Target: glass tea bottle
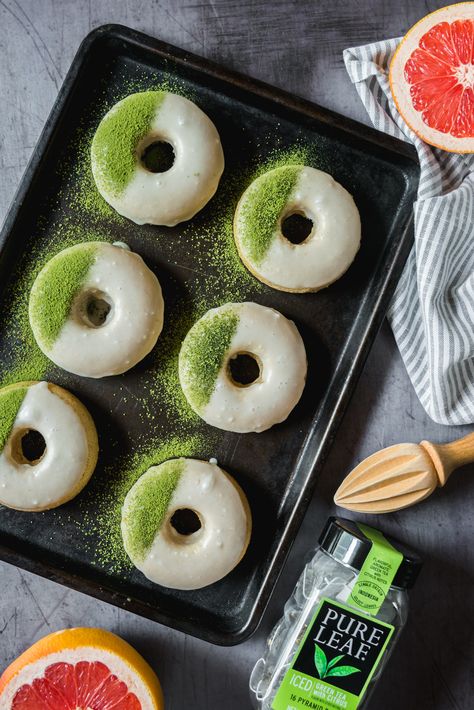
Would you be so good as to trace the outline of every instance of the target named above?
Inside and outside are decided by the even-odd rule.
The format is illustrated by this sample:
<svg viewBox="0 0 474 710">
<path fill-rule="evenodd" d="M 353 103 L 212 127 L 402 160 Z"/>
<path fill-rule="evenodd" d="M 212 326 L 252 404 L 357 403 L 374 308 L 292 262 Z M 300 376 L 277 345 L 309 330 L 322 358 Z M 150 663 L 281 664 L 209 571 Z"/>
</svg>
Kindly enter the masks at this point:
<svg viewBox="0 0 474 710">
<path fill-rule="evenodd" d="M 319 540 L 319 546 L 312 560 L 306 566 L 292 595 L 285 605 L 284 614 L 271 633 L 264 656 L 256 664 L 251 675 L 250 686 L 258 710 L 298 710 L 303 707 L 318 710 L 353 710 L 365 706 L 406 621 L 408 609 L 408 589 L 413 586 L 422 564 L 417 554 L 398 542 L 367 526 L 342 518 L 330 518 Z"/>
</svg>

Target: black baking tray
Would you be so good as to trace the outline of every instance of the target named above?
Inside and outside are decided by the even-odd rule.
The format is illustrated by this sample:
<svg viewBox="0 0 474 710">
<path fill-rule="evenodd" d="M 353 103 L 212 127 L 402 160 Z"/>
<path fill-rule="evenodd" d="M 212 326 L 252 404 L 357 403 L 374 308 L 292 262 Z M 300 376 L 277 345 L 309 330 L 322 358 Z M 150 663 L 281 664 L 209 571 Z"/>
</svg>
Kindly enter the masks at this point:
<svg viewBox="0 0 474 710">
<path fill-rule="evenodd" d="M 237 478 L 249 497 L 254 523 L 252 541 L 243 562 L 223 581 L 197 592 L 179 592 L 153 585 L 137 571 L 116 573 L 92 560 L 92 549 L 101 539 L 84 541 L 76 525 L 89 499 L 93 516 L 93 498 L 81 496 L 57 510 L 35 515 L 0 509 L 0 558 L 88 594 L 213 643 L 228 645 L 242 642 L 256 629 L 303 517 L 325 459 L 371 345 L 380 325 L 412 244 L 412 207 L 418 183 L 419 167 L 412 147 L 318 106 L 125 27 L 107 24 L 88 35 L 78 50 L 5 221 L 1 237 L 0 278 L 6 301 L 15 287 L 10 278 L 20 258 L 34 249 L 37 230 L 47 233 L 48 211 L 44 205 L 61 203 L 67 213 L 68 194 L 58 165 L 71 163 L 71 136 L 89 122 L 98 122 L 97 106 L 129 91 L 130 81 L 139 76 L 143 86 L 153 86 L 164 76 L 174 78 L 190 90 L 218 127 L 226 157 L 226 176 L 247 161 L 262 162 L 275 150 L 301 142 L 317 145 L 318 165 L 332 173 L 353 195 L 362 216 L 363 233 L 361 250 L 345 277 L 318 294 L 286 294 L 262 286 L 245 297 L 276 308 L 297 323 L 308 351 L 309 371 L 305 394 L 287 421 L 261 434 L 239 435 L 221 432 L 211 449 L 193 452 L 201 458 L 214 457 Z M 47 378 L 69 388 L 87 405 L 96 420 L 101 444 L 101 457 L 94 479 L 105 475 L 106 466 L 127 446 L 132 446 L 142 424 L 133 417 L 133 397 L 116 399 L 117 390 L 123 386 L 139 397 L 141 377 L 150 357 L 124 376 L 97 380 L 74 377 L 52 366 Z M 169 309 L 176 301 L 176 288 L 185 300 L 193 278 L 207 278 L 207 273 L 193 273 L 192 252 L 181 253 L 180 228 L 161 230 L 151 226 L 138 227 L 124 220 L 117 230 L 117 239 L 128 241 L 159 275 Z M 0 363 L 8 363 L 12 335 L 0 324 Z M 212 200 L 199 219 L 212 220 Z M 314 521 L 315 532 L 323 526 L 324 520 Z M 173 421 L 164 422 L 172 431 Z M 102 226 L 110 234 L 110 223 Z"/>
</svg>

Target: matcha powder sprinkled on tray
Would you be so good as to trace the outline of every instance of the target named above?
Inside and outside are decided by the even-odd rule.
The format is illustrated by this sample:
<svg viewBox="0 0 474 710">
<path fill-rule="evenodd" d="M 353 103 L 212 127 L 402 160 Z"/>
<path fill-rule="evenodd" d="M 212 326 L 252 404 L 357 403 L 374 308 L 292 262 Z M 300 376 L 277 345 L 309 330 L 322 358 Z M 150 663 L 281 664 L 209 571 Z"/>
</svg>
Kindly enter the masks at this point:
<svg viewBox="0 0 474 710">
<path fill-rule="evenodd" d="M 86 490 L 86 494 L 81 502 L 81 530 L 91 541 L 89 545 L 96 563 L 114 573 L 122 574 L 133 567 L 124 547 L 121 530 L 122 507 L 127 494 L 145 472 L 153 466 L 158 466 L 166 461 L 178 462 L 184 458 L 201 458 L 207 455 L 211 442 L 199 434 L 187 435 L 183 433 L 167 438 L 165 434 L 159 444 L 145 444 L 107 468 L 103 477 L 94 479 Z M 153 530 L 153 538 L 159 525 L 161 513 L 152 514 L 153 521 L 151 527 L 145 511 L 145 523 L 141 522 L 135 527 L 138 537 L 149 541 Z M 147 495 L 147 500 L 156 502 L 154 495 Z M 150 533 L 142 538 L 143 528 Z M 170 474 L 170 486 L 173 481 Z M 162 504 L 165 499 L 161 497 Z"/>
<path fill-rule="evenodd" d="M 156 114 L 167 93 L 160 91 L 148 91 L 130 95 L 114 106 L 102 120 L 95 134 L 91 149 L 94 177 L 99 185 L 117 197 L 123 192 L 132 178 L 138 160 L 137 151 L 137 146 L 141 140 L 148 132 Z"/>
</svg>

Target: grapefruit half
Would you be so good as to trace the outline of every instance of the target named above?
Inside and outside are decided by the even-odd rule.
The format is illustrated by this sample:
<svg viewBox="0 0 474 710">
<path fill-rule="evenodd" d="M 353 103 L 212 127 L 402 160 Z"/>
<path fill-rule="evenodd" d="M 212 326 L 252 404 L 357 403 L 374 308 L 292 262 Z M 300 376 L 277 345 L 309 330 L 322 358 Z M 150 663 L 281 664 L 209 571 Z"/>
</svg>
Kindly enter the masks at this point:
<svg viewBox="0 0 474 710">
<path fill-rule="evenodd" d="M 424 141 L 449 152 L 464 153 L 474 153 L 474 2 L 464 2 L 445 7 L 426 16 L 410 29 L 400 44 L 391 62 L 389 78 L 392 94 L 398 110 L 410 128 Z"/>
<path fill-rule="evenodd" d="M 163 710 L 163 696 L 158 678 L 148 664 L 129 644 L 110 632 L 92 628 L 74 628 L 50 634 L 31 646 L 8 667 L 0 678 L 0 707 L 4 710 Z"/>
</svg>

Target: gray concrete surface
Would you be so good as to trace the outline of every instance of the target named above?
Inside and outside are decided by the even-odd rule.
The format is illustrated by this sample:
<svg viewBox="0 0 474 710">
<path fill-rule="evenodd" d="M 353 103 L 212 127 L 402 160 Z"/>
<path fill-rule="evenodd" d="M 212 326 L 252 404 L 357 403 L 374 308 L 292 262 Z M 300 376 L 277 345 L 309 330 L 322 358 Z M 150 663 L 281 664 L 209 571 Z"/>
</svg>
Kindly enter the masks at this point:
<svg viewBox="0 0 474 710">
<path fill-rule="evenodd" d="M 0 0 L 0 218 L 4 215 L 79 42 L 93 27 L 110 21 L 126 24 L 316 101 L 365 122 L 367 117 L 346 75 L 341 56 L 342 48 L 401 34 L 418 18 L 445 3 L 419 0 L 371 0 L 277 1 L 250 0 L 205 2 L 162 0 Z M 360 459 L 379 448 L 399 441 L 448 440 L 466 433 L 469 429 L 436 426 L 425 414 L 410 385 L 388 327 L 384 326 L 375 344 L 284 572 L 257 635 L 239 647 L 223 649 L 187 637 L 0 562 L 0 670 L 35 639 L 53 630 L 72 625 L 100 625 L 121 634 L 142 652 L 159 674 L 164 687 L 168 710 L 220 710 L 244 710 L 251 707 L 247 689 L 249 672 L 298 575 L 309 548 L 315 544 L 321 518 L 333 511 L 332 494 L 345 473 Z M 471 468 L 453 478 L 446 489 L 416 508 L 372 521 L 416 546 L 426 558 L 426 567 L 412 596 L 412 611 L 409 624 L 369 707 L 378 710 L 469 710 L 474 704 L 474 481 Z"/>
</svg>

